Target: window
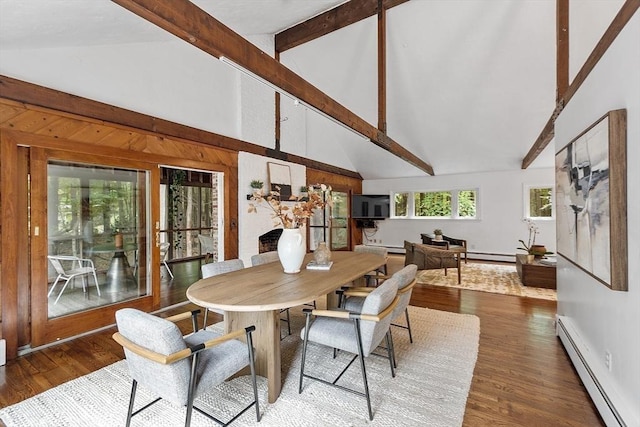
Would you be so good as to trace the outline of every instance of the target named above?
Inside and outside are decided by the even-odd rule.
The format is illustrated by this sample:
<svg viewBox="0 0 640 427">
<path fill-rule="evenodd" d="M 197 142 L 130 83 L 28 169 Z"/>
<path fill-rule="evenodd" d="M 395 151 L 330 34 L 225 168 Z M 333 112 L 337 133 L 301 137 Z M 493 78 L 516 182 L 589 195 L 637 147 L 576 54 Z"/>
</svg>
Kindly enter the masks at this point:
<svg viewBox="0 0 640 427">
<path fill-rule="evenodd" d="M 408 204 L 410 193 L 405 192 L 403 193 L 394 193 L 394 216 L 401 217 L 408 217 Z"/>
<path fill-rule="evenodd" d="M 414 193 L 414 216 L 419 217 L 452 217 L 452 206 L 451 201 L 452 197 L 451 192 L 443 191 L 435 192 Z"/>
<path fill-rule="evenodd" d="M 403 192 L 393 193 L 393 206 L 394 210 L 393 215 L 394 218 L 442 218 L 465 219 L 473 219 L 477 217 L 477 190 L 472 190 L 439 191 L 431 192 Z"/>
<path fill-rule="evenodd" d="M 460 190 L 457 194 L 458 217 L 463 218 L 476 218 L 476 198 L 477 192 L 474 190 Z"/>
<path fill-rule="evenodd" d="M 552 187 L 537 186 L 535 187 L 527 187 L 525 193 L 525 217 L 532 218 L 553 218 L 553 194 Z"/>
</svg>

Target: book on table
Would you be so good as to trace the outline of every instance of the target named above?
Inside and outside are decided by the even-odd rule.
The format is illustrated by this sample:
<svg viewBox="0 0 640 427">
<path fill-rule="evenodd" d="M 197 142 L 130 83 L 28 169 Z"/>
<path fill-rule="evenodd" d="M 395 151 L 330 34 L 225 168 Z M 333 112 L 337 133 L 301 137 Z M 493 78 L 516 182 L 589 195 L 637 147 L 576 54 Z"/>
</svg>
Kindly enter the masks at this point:
<svg viewBox="0 0 640 427">
<path fill-rule="evenodd" d="M 333 261 L 328 262 L 330 263 L 324 264 L 318 264 L 314 261 L 310 261 L 307 265 L 306 268 L 312 270 L 328 270 L 332 267 Z"/>
</svg>

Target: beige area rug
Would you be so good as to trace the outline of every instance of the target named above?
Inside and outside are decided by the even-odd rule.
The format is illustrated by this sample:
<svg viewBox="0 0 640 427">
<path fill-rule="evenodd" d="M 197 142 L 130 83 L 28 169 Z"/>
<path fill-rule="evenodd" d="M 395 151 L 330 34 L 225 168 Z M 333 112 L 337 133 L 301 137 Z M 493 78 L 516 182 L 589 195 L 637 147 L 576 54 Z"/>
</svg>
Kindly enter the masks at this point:
<svg viewBox="0 0 640 427">
<path fill-rule="evenodd" d="M 409 307 L 415 343 L 409 343 L 406 331 L 394 328 L 394 337 L 398 366 L 395 379 L 391 377 L 387 359 L 374 356 L 367 358 L 366 363 L 374 415 L 373 423 L 368 420 L 365 398 L 305 379 L 302 395 L 298 393 L 298 383 L 301 341 L 296 333 L 282 340 L 283 373 L 284 385 L 279 399 L 274 404 L 266 404 L 266 379 L 259 378 L 260 407 L 264 418 L 256 424 L 254 409 L 249 410 L 231 425 L 240 426 L 461 426 L 478 351 L 480 327 L 478 317 L 413 307 Z M 121 361 L 66 383 L 12 406 L 0 410 L 0 418 L 9 426 L 90 426 L 94 427 L 124 425 L 131 384 L 125 361 Z M 252 395 L 249 377 L 244 376 L 225 383 L 218 388 L 227 396 L 221 400 L 216 392 L 197 398 L 197 406 L 215 408 L 214 413 L 220 418 L 244 404 Z M 161 401 L 133 418 L 132 426 L 179 426 L 184 424 L 185 408 Z M 331 349 L 309 344 L 307 371 L 331 380 L 345 365 L 350 356 L 342 351 L 334 361 Z M 361 386 L 362 382 L 357 362 L 345 374 L 344 381 Z M 195 411 L 191 426 L 216 426 L 213 422 Z M 299 331 L 304 321 L 299 309 L 295 308 L 292 320 L 293 331 Z M 153 397 L 139 386 L 137 402 L 149 402 Z"/>
<path fill-rule="evenodd" d="M 550 289 L 523 286 L 517 273 L 515 265 L 491 264 L 486 264 L 470 262 L 462 265 L 462 284 L 457 284 L 457 268 L 449 269 L 446 277 L 443 270 L 423 270 L 418 272 L 418 283 L 488 292 L 549 300 L 557 300 L 556 290 Z"/>
</svg>

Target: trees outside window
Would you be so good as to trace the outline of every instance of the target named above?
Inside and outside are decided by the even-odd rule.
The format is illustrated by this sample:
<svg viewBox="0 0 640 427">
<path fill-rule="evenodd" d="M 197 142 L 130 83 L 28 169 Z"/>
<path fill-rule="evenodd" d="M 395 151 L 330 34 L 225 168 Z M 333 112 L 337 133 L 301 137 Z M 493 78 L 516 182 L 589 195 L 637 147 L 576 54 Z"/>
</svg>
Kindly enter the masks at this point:
<svg viewBox="0 0 640 427">
<path fill-rule="evenodd" d="M 477 217 L 477 212 L 478 192 L 474 188 L 473 190 L 459 190 L 427 192 L 401 192 L 393 193 L 394 207 L 394 218 L 442 218 L 465 219 L 473 219 Z"/>
<path fill-rule="evenodd" d="M 553 218 L 553 192 L 551 187 L 536 186 L 538 187 L 528 187 L 528 191 L 525 191 L 525 218 Z"/>
</svg>

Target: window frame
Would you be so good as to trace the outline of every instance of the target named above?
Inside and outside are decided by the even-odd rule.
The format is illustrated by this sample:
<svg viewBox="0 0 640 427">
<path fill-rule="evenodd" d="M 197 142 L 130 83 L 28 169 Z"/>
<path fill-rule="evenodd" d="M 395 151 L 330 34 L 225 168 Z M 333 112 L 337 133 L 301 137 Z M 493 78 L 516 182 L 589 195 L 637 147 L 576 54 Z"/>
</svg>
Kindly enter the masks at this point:
<svg viewBox="0 0 640 427">
<path fill-rule="evenodd" d="M 523 218 L 529 218 L 535 221 L 546 221 L 555 220 L 556 211 L 555 206 L 555 189 L 553 184 L 546 185 L 542 184 L 537 185 L 535 184 L 523 184 L 523 191 L 522 195 L 523 199 Z M 535 189 L 550 189 L 551 216 L 531 216 L 531 205 L 530 203 L 531 191 Z"/>
<path fill-rule="evenodd" d="M 477 187 L 463 187 L 459 188 L 449 189 L 444 190 L 438 189 L 416 190 L 406 190 L 390 191 L 390 197 L 392 202 L 390 219 L 433 220 L 433 219 L 444 220 L 454 220 L 471 221 L 480 219 L 480 189 Z M 440 193 L 447 192 L 451 194 L 451 216 L 419 216 L 415 215 L 415 195 L 419 193 Z M 475 216 L 471 217 L 459 215 L 459 193 L 463 191 L 471 191 L 475 192 L 475 207 L 476 209 Z M 395 202 L 397 194 L 408 194 L 406 207 L 407 215 L 396 215 L 396 206 Z"/>
</svg>

